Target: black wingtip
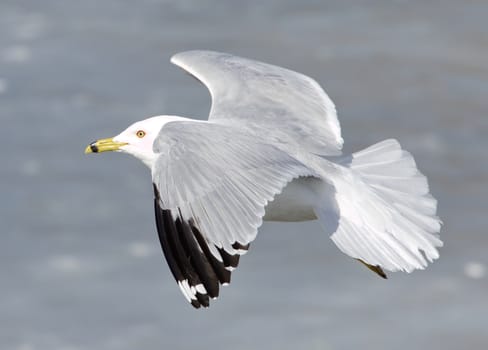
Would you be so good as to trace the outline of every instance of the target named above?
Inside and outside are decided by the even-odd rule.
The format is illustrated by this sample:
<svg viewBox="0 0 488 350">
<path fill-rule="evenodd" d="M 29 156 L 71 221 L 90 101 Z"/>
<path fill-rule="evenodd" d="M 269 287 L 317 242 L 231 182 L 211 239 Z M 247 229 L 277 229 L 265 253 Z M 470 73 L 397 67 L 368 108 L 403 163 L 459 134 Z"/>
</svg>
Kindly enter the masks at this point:
<svg viewBox="0 0 488 350">
<path fill-rule="evenodd" d="M 239 243 L 240 242 L 234 242 L 232 245 L 233 248 L 237 250 L 243 250 L 247 251 L 249 249 L 250 245 L 250 243 L 244 245 Z"/>
<path fill-rule="evenodd" d="M 191 300 L 191 305 L 196 309 L 202 308 L 201 307 L 201 305 L 199 301 L 197 300 Z"/>
<path fill-rule="evenodd" d="M 157 186 L 153 183 L 154 195 L 154 203 L 157 229 L 163 251 L 170 269 L 180 288 L 193 308 L 209 307 L 210 299 L 218 298 L 220 284 L 230 283 L 231 272 L 225 266 L 237 266 L 238 256 L 231 255 L 225 256 L 225 261 L 220 261 L 210 252 L 209 244 L 192 219 L 186 220 L 181 212 L 163 208 L 160 195 Z"/>
</svg>

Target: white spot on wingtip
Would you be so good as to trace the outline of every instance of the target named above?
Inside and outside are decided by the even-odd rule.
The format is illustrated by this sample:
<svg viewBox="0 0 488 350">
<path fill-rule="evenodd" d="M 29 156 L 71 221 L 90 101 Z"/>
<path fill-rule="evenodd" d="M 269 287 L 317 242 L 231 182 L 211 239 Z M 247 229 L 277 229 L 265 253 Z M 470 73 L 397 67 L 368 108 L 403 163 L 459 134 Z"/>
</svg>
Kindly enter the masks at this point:
<svg viewBox="0 0 488 350">
<path fill-rule="evenodd" d="M 465 264 L 464 268 L 464 272 L 467 277 L 474 279 L 480 279 L 484 277 L 485 277 L 486 272 L 486 268 L 484 264 L 476 262 L 469 262 Z"/>
<path fill-rule="evenodd" d="M 201 294 L 207 294 L 207 290 L 206 289 L 203 285 L 204 284 L 199 284 L 195 286 L 196 291 Z"/>
<path fill-rule="evenodd" d="M 235 270 L 235 268 L 231 266 L 226 266 L 225 269 L 231 272 Z"/>
<path fill-rule="evenodd" d="M 191 299 L 195 300 L 197 299 L 193 290 L 191 289 L 194 288 L 189 286 L 188 280 L 184 280 L 183 279 L 182 284 L 187 292 L 187 294 L 190 298 Z"/>
<path fill-rule="evenodd" d="M 182 293 L 187 301 L 190 303 L 191 303 L 191 298 L 186 289 L 186 288 L 183 283 L 185 281 L 178 281 L 178 284 Z"/>
</svg>

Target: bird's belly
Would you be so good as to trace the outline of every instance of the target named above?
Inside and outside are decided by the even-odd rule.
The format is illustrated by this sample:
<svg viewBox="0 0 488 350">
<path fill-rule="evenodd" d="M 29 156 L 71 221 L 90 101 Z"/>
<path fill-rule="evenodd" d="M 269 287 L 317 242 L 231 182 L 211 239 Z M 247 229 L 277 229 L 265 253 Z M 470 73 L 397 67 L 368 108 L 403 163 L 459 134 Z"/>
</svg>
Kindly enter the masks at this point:
<svg viewBox="0 0 488 350">
<path fill-rule="evenodd" d="M 318 179 L 310 177 L 303 177 L 294 180 L 287 185 L 280 194 L 276 195 L 273 201 L 269 202 L 265 209 L 265 213 L 264 220 L 269 221 L 304 221 L 317 219 L 314 209 L 318 196 L 319 189 L 323 182 Z"/>
</svg>

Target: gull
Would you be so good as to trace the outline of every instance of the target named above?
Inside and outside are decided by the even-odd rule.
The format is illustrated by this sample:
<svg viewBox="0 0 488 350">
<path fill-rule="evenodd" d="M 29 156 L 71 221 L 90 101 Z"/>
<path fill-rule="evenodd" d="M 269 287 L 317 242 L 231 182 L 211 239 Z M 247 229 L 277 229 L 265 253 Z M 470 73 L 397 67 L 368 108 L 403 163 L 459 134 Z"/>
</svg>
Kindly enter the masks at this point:
<svg viewBox="0 0 488 350">
<path fill-rule="evenodd" d="M 240 256 L 246 253 L 264 220 L 292 222 L 318 220 L 325 232 L 342 252 L 357 260 L 385 279 L 385 270 L 410 272 L 416 269 L 422 269 L 439 256 L 437 248 L 443 246 L 439 236 L 442 221 L 436 216 L 437 202 L 430 194 L 426 177 L 420 173 L 411 154 L 404 150 L 396 140 L 389 139 L 352 154 L 342 155 L 343 140 L 334 104 L 316 81 L 305 75 L 277 66 L 225 53 L 198 50 L 178 53 L 170 61 L 180 67 L 205 85 L 211 93 L 212 103 L 208 120 L 204 121 L 177 116 L 161 115 L 136 122 L 115 137 L 96 141 L 86 147 L 85 154 L 114 151 L 127 153 L 139 159 L 150 168 L 153 182 L 156 225 L 162 249 L 172 274 L 186 299 L 195 308 L 208 307 L 210 300 L 218 297 L 220 286 L 229 284 L 232 271 L 238 266 Z"/>
</svg>

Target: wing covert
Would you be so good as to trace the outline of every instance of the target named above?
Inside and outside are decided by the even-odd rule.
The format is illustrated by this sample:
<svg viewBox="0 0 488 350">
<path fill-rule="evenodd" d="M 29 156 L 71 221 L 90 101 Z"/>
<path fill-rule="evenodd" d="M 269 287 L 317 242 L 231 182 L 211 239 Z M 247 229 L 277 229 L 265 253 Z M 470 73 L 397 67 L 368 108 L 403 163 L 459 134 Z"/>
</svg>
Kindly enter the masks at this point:
<svg viewBox="0 0 488 350">
<path fill-rule="evenodd" d="M 313 171 L 283 151 L 233 127 L 205 122 L 170 122 L 164 126 L 154 145 L 155 152 L 160 154 L 153 169 L 153 181 L 155 189 L 155 205 L 156 221 L 163 250 L 174 276 L 187 299 L 196 307 L 208 305 L 208 297 L 214 298 L 218 296 L 218 285 L 230 283 L 230 273 L 238 264 L 240 255 L 246 252 L 250 242 L 254 240 L 265 212 L 266 205 L 295 177 L 316 175 Z"/>
<path fill-rule="evenodd" d="M 209 51 L 189 51 L 175 54 L 170 61 L 185 70 L 202 82 L 209 89 L 212 99 L 212 104 L 209 120 L 214 122 L 240 124 L 258 134 L 266 135 L 267 139 L 289 144 L 322 155 L 337 155 L 341 153 L 343 142 L 339 123 L 334 104 L 316 81 L 302 74 L 280 67 L 228 54 Z"/>
</svg>

